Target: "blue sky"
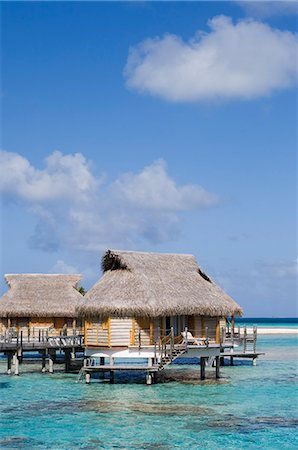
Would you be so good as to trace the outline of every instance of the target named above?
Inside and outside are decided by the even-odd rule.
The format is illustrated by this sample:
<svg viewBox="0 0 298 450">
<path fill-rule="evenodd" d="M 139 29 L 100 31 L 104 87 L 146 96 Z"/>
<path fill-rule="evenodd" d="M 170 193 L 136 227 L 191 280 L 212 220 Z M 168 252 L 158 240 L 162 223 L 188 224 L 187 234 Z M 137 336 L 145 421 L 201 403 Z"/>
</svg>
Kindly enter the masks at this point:
<svg viewBox="0 0 298 450">
<path fill-rule="evenodd" d="M 2 72 L 1 215 L 1 292 L 5 292 L 4 273 L 33 272 L 78 272 L 83 274 L 83 286 L 89 287 L 100 277 L 100 257 L 106 247 L 150 251 L 193 253 L 202 267 L 232 296 L 242 305 L 247 316 L 297 316 L 297 165 L 296 16 L 291 4 L 264 3 L 258 6 L 240 2 L 138 3 L 65 2 L 23 3 L 2 3 Z"/>
</svg>

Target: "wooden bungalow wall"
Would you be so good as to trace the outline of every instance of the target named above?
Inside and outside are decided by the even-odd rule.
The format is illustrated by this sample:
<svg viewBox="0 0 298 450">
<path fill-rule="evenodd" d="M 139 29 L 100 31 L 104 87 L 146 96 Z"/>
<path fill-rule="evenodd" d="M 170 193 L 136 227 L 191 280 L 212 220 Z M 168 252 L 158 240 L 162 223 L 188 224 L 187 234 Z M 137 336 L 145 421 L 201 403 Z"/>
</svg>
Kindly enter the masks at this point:
<svg viewBox="0 0 298 450">
<path fill-rule="evenodd" d="M 82 324 L 80 320 L 69 318 L 11 318 L 10 319 L 4 318 L 0 319 L 0 332 L 2 335 L 5 331 L 14 330 L 19 332 L 23 331 L 23 337 L 28 336 L 29 332 L 31 336 L 35 335 L 38 336 L 40 330 L 48 331 L 49 335 L 55 336 L 59 335 L 61 331 L 65 331 L 64 324 L 68 325 L 67 326 L 66 331 L 68 335 L 74 334 L 73 333 L 74 328 L 82 330 Z"/>
<path fill-rule="evenodd" d="M 137 346 L 139 343 L 139 336 L 141 341 L 141 346 L 153 345 L 159 338 L 159 332 L 162 337 L 169 333 L 169 329 L 166 328 L 166 318 L 108 318 L 104 320 L 100 319 L 85 322 L 85 346 L 91 346 L 106 347 Z M 175 336 L 180 336 L 186 325 L 194 337 L 204 338 L 206 333 L 206 327 L 208 327 L 208 336 L 211 342 L 219 342 L 221 327 L 225 327 L 225 318 L 193 316 L 180 316 L 176 322 L 176 331 Z M 175 319 L 171 318 L 170 323 L 172 327 Z"/>
</svg>

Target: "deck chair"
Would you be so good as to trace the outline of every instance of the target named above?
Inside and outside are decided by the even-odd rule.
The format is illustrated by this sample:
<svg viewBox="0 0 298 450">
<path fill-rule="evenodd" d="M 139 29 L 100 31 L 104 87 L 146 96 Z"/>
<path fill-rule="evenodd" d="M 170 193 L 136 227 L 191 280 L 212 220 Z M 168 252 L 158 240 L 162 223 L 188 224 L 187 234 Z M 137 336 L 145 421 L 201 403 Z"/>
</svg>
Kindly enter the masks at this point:
<svg viewBox="0 0 298 450">
<path fill-rule="evenodd" d="M 186 337 L 186 332 L 184 331 L 185 332 L 181 332 L 181 334 L 183 338 L 183 342 L 185 343 L 187 339 L 188 344 L 197 345 L 205 345 L 205 339 L 201 338 L 195 338 L 192 334 L 191 332 L 187 331 L 187 335 Z"/>
</svg>

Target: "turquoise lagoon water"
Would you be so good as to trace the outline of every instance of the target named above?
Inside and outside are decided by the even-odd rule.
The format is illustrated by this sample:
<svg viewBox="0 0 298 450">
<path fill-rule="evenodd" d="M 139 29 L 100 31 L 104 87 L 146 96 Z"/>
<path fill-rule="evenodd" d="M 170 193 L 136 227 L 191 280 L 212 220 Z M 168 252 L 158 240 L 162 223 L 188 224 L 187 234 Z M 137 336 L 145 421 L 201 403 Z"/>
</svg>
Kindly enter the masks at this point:
<svg viewBox="0 0 298 450">
<path fill-rule="evenodd" d="M 221 371 L 222 378 L 218 381 L 214 380 L 214 369 L 210 370 L 209 378 L 203 382 L 199 381 L 198 365 L 174 365 L 168 372 L 172 379 L 185 373 L 185 381 L 174 381 L 147 386 L 143 384 L 144 376 L 134 376 L 134 383 L 125 375 L 115 376 L 115 384 L 95 381 L 88 385 L 76 383 L 77 375 L 59 373 L 52 375 L 33 372 L 39 366 L 21 365 L 21 377 L 4 375 L 5 361 L 0 362 L 0 448 L 7 449 L 154 449 L 166 450 L 175 448 L 192 449 L 218 449 L 222 447 L 229 449 L 298 449 L 297 428 L 297 340 L 295 335 L 263 335 L 258 338 L 258 349 L 266 352 L 266 356 L 259 359 L 257 367 L 253 367 L 249 361 L 240 363 L 233 367 L 225 366 Z"/>
</svg>

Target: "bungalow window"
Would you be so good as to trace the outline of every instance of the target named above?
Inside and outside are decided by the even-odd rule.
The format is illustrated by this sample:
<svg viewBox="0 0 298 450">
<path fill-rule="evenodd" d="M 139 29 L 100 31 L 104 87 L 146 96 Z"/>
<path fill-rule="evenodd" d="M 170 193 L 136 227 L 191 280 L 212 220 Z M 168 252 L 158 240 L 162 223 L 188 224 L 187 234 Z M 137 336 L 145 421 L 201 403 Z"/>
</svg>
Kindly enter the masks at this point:
<svg viewBox="0 0 298 450">
<path fill-rule="evenodd" d="M 174 316 L 173 320 L 173 324 L 174 334 L 176 337 L 178 334 L 178 316 Z"/>
</svg>

